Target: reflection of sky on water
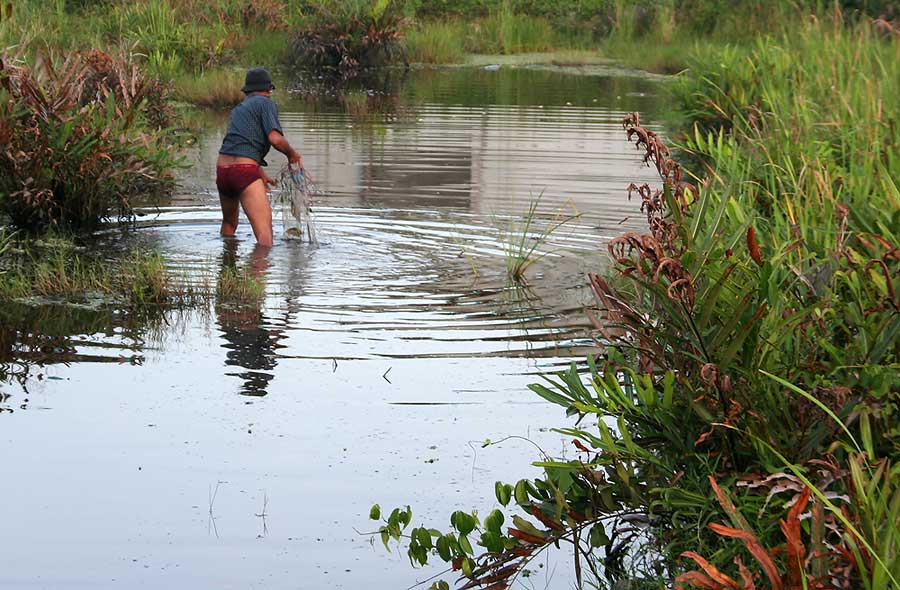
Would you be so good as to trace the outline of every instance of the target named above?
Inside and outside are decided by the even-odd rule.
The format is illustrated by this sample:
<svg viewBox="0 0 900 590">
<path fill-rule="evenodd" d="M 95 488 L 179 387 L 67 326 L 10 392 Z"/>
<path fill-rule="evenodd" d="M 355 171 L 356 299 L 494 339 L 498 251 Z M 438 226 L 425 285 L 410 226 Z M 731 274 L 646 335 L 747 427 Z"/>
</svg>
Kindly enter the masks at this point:
<svg viewBox="0 0 900 590">
<path fill-rule="evenodd" d="M 9 308 L 0 313 L 0 362 L 7 372 L 0 399 L 0 421 L 8 450 L 0 470 L 5 495 L 0 507 L 0 587 L 7 588 L 315 588 L 406 587 L 434 572 L 410 570 L 403 555 L 387 555 L 353 530 L 367 528 L 368 507 L 413 504 L 415 524 L 442 525 L 452 509 L 492 508 L 493 482 L 529 476 L 532 447 L 510 443 L 481 450 L 477 441 L 515 435 L 531 437 L 553 453 L 563 453 L 569 443 L 546 429 L 560 424 L 563 414 L 527 393 L 527 384 L 591 351 L 584 272 L 604 267 L 606 239 L 641 222 L 623 188 L 631 181 L 653 178 L 624 139 L 619 121 L 626 111 L 639 110 L 652 122 L 657 87 L 647 80 L 564 76 L 549 71 L 501 70 L 414 71 L 393 96 L 348 96 L 320 105 L 280 91 L 278 97 L 284 124 L 325 194 L 315 209 L 322 247 L 280 242 L 268 253 L 255 247 L 245 219 L 235 241 L 216 236 L 219 212 L 214 187 L 214 161 L 225 120 L 213 117 L 189 157 L 196 162 L 178 195 L 142 219 L 131 245 L 161 249 L 174 270 L 214 286 L 226 268 L 246 269 L 266 282 L 267 295 L 259 305 L 211 304 L 209 310 L 142 318 L 107 309 Z M 541 193 L 537 231 L 573 210 L 582 216 L 551 235 L 525 286 L 510 284 L 505 275 L 504 234 L 516 231 L 531 200 Z"/>
</svg>

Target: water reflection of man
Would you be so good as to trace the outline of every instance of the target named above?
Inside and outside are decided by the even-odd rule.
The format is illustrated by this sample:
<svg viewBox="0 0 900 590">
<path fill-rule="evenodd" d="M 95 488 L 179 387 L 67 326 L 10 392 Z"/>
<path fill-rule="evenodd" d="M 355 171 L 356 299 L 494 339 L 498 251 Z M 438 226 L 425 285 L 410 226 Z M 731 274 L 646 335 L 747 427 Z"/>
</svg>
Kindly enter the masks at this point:
<svg viewBox="0 0 900 590">
<path fill-rule="evenodd" d="M 266 328 L 267 318 L 263 313 L 261 303 L 247 303 L 233 304 L 217 299 L 215 307 L 217 322 L 225 342 L 222 347 L 227 349 L 225 364 L 246 369 L 240 372 L 230 372 L 225 374 L 239 377 L 243 380 L 239 394 L 258 397 L 267 395 L 267 387 L 273 378 L 278 356 L 277 349 L 282 348 L 278 343 L 284 337 L 281 330 Z M 269 265 L 268 256 L 269 249 L 256 244 L 248 259 L 250 273 L 257 278 L 263 278 Z M 229 270 L 236 271 L 238 262 L 237 251 L 239 241 L 233 239 L 225 239 L 219 281 Z"/>
</svg>

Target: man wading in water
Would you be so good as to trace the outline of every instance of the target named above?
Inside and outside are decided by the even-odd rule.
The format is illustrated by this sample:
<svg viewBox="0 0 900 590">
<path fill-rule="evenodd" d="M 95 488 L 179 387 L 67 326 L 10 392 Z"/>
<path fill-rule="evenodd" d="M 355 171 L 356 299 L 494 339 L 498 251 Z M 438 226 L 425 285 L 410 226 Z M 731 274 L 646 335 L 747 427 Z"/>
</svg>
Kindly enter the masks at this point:
<svg viewBox="0 0 900 590">
<path fill-rule="evenodd" d="M 273 232 L 272 213 L 267 194 L 276 181 L 267 175 L 260 166 L 267 166 L 264 158 L 271 147 L 286 155 L 291 166 L 302 168 L 302 157 L 289 143 L 284 136 L 278 117 L 277 106 L 271 98 L 271 92 L 275 87 L 268 72 L 261 68 L 248 70 L 243 91 L 247 96 L 231 113 L 228 128 L 217 158 L 217 183 L 223 218 L 220 234 L 227 237 L 234 237 L 238 222 L 240 204 L 249 220 L 258 244 L 268 247 L 273 245 Z"/>
</svg>

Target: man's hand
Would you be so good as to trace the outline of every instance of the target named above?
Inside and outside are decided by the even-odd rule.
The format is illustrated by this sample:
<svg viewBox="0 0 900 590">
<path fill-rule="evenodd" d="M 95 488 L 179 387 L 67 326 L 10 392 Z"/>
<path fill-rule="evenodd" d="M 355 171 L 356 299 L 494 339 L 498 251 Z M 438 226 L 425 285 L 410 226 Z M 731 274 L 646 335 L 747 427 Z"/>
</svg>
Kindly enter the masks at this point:
<svg viewBox="0 0 900 590">
<path fill-rule="evenodd" d="M 264 182 L 266 192 L 271 192 L 272 188 L 277 185 L 277 181 L 266 174 L 265 171 L 260 170 L 261 176 Z"/>
<path fill-rule="evenodd" d="M 298 169 L 303 169 L 303 162 L 301 154 L 295 150 L 292 149 L 288 156 L 289 163 L 294 167 Z"/>
</svg>

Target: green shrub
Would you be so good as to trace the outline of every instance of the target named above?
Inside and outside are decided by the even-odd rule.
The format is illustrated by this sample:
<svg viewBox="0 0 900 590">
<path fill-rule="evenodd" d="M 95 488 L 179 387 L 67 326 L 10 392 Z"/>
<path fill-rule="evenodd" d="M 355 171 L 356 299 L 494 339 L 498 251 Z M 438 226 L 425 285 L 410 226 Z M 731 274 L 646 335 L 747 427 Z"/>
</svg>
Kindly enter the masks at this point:
<svg viewBox="0 0 900 590">
<path fill-rule="evenodd" d="M 131 216 L 133 199 L 157 197 L 170 191 L 174 183 L 170 170 L 176 163 L 168 125 L 168 89 L 157 81 L 145 78 L 135 64 L 121 56 L 116 57 L 95 51 L 71 54 L 59 64 L 44 60 L 31 69 L 9 55 L 3 58 L 0 73 L 0 207 L 18 227 L 37 229 L 53 225 L 92 226 L 111 217 L 125 218 Z"/>
<path fill-rule="evenodd" d="M 291 60 L 296 66 L 321 70 L 331 70 L 345 76 L 354 74 L 364 69 L 399 64 L 407 64 L 406 48 L 403 42 L 403 31 L 406 23 L 400 3 L 389 0 L 323 0 L 313 5 L 306 24 L 295 33 L 293 38 Z"/>
</svg>

